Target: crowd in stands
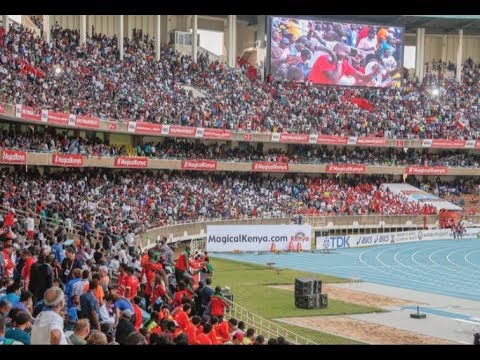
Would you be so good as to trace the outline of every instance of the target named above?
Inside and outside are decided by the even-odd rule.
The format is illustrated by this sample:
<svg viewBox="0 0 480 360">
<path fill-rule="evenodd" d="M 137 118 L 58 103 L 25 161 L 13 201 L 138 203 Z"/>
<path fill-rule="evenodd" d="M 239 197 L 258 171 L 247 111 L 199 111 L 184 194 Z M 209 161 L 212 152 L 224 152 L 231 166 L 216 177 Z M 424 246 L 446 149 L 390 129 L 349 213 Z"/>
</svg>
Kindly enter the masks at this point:
<svg viewBox="0 0 480 360">
<path fill-rule="evenodd" d="M 431 193 L 457 205 L 463 208 L 465 213 L 470 215 L 479 214 L 480 212 L 480 181 L 477 179 L 472 177 L 466 178 L 459 178 L 449 181 L 444 181 L 438 178 L 434 181 L 429 180 L 425 180 L 420 181 L 414 177 L 408 177 L 407 182 L 427 192 Z"/>
<path fill-rule="evenodd" d="M 86 233 L 95 236 L 94 230 L 111 233 L 117 236 L 125 236 L 126 228 L 138 233 L 146 229 L 178 222 L 192 222 L 215 218 L 270 217 L 282 217 L 299 214 L 311 215 L 330 214 L 419 214 L 434 212 L 431 208 L 426 209 L 388 192 L 378 190 L 379 185 L 386 180 L 380 177 L 357 179 L 329 179 L 325 177 L 313 177 L 289 175 L 282 178 L 266 177 L 256 174 L 177 173 L 131 172 L 116 172 L 109 169 L 90 170 L 86 171 L 74 170 L 41 175 L 35 171 L 25 172 L 23 168 L 10 173 L 4 168 L 0 182 L 0 202 L 4 207 L 35 213 L 39 216 L 69 228 L 78 223 Z"/>
<path fill-rule="evenodd" d="M 55 227 L 41 219 L 38 227 L 30 216 L 23 219 L 10 212 L 0 222 L 1 231 L 0 238 L 0 345 L 223 345 L 259 345 L 288 344 L 283 337 L 266 339 L 253 328 L 232 317 L 228 318 L 226 311 L 231 304 L 224 295 L 225 291 L 220 286 L 212 287 L 212 281 L 215 270 L 210 263 L 207 252 L 191 252 L 188 245 L 174 261 L 175 246 L 167 243 L 165 236 L 149 250 L 131 244 L 128 237 L 118 239 L 106 233 L 95 243 L 83 236 L 72 239 L 62 226 Z"/>
<path fill-rule="evenodd" d="M 422 83 L 403 79 L 401 86 L 381 89 L 310 86 L 286 82 L 263 81 L 246 76 L 247 66 L 229 68 L 218 62 L 209 62 L 208 55 L 200 54 L 196 64 L 187 56 L 178 54 L 167 44 L 161 45 L 159 62 L 155 61 L 153 40 L 147 35 L 139 36 L 139 32 L 130 40 L 124 39 L 124 60 L 120 61 L 116 38 L 94 33 L 88 36 L 86 45 L 79 46 L 79 33 L 75 30 L 61 29 L 57 23 L 52 29 L 51 44 L 45 44 L 43 40 L 34 36 L 30 31 L 13 24 L 8 32 L 0 31 L 0 102 L 17 103 L 38 108 L 119 120 L 132 120 L 172 124 L 258 131 L 276 131 L 398 138 L 478 138 L 480 127 L 478 112 L 478 67 L 467 61 L 464 67 L 462 83 L 458 84 L 454 79 L 447 79 L 441 74 L 428 74 Z M 206 97 L 196 97 L 182 88 L 181 84 L 193 84 L 204 93 Z M 362 98 L 370 105 L 365 108 L 349 101 L 353 98 Z M 442 89 L 437 95 L 431 95 L 434 88 Z"/>
<path fill-rule="evenodd" d="M 209 145 L 188 140 L 170 138 L 166 138 L 161 142 L 147 142 L 142 145 L 130 146 L 115 144 L 111 145 L 97 138 L 86 138 L 69 136 L 67 131 L 57 132 L 52 128 L 47 131 L 40 131 L 34 132 L 30 129 L 27 133 L 18 133 L 12 125 L 9 130 L 0 131 L 0 147 L 43 152 L 56 152 L 78 154 L 89 156 L 104 156 L 131 155 L 152 157 L 166 159 L 214 159 L 220 161 L 263 161 L 297 163 L 314 163 L 318 164 L 341 163 L 398 166 L 407 165 L 465 167 L 478 167 L 480 163 L 480 156 L 474 152 L 456 151 L 443 151 L 435 153 L 427 150 L 409 148 L 408 150 L 387 148 L 383 149 L 375 148 L 348 147 L 330 148 L 324 146 L 302 145 L 291 145 L 288 151 L 276 149 L 263 150 L 263 144 L 254 145 L 246 144 L 233 148 L 227 143 L 216 143 Z"/>
</svg>

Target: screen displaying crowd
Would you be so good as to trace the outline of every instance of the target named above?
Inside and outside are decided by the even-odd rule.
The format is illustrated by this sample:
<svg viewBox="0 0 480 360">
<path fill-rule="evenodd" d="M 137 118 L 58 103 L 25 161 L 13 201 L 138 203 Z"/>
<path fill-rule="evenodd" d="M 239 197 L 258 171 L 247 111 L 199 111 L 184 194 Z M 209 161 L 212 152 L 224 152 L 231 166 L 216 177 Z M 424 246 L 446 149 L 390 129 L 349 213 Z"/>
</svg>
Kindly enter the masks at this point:
<svg viewBox="0 0 480 360">
<path fill-rule="evenodd" d="M 403 48 L 403 28 L 360 24 L 319 21 L 295 18 L 279 17 L 271 17 L 270 53 L 270 71 L 275 79 L 286 79 L 293 81 L 332 85 L 381 87 L 399 86 L 401 79 Z"/>
</svg>

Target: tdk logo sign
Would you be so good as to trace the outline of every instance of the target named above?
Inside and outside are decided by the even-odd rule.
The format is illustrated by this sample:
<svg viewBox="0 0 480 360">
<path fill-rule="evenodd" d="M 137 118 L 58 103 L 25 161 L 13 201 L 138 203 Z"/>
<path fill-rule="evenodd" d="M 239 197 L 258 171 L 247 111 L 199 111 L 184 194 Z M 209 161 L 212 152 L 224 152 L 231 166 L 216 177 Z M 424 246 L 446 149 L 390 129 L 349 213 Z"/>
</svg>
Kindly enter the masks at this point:
<svg viewBox="0 0 480 360">
<path fill-rule="evenodd" d="M 323 243 L 324 248 L 332 248 L 330 249 L 339 248 L 345 248 L 350 247 L 349 240 L 350 240 L 350 236 L 331 236 L 327 238 L 326 238 Z"/>
</svg>

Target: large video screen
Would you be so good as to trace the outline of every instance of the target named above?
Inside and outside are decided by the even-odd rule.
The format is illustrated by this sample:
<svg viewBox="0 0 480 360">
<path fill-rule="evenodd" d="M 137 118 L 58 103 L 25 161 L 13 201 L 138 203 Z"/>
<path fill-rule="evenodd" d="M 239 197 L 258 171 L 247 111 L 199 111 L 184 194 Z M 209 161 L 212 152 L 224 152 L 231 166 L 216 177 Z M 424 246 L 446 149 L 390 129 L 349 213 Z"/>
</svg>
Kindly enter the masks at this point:
<svg viewBox="0 0 480 360">
<path fill-rule="evenodd" d="M 270 73 L 275 80 L 285 80 L 297 82 L 306 82 L 329 85 L 383 87 L 398 86 L 402 78 L 403 40 L 404 29 L 400 27 L 361 24 L 355 23 L 345 23 L 286 17 L 271 17 L 271 22 L 269 42 L 269 53 Z"/>
</svg>

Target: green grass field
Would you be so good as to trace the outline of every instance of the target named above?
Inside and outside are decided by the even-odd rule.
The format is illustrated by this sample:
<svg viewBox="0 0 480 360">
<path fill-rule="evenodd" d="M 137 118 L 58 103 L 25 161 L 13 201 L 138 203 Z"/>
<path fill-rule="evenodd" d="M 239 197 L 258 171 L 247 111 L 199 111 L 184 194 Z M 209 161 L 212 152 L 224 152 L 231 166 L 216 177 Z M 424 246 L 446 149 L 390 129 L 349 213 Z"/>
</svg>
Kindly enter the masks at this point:
<svg viewBox="0 0 480 360">
<path fill-rule="evenodd" d="M 234 297 L 234 301 L 251 312 L 267 319 L 308 316 L 353 314 L 377 312 L 382 312 L 382 309 L 365 306 L 329 299 L 327 308 L 321 309 L 297 309 L 294 304 L 294 293 L 291 291 L 267 287 L 271 285 L 293 285 L 296 277 L 313 277 L 322 279 L 323 283 L 347 282 L 348 280 L 326 275 L 315 274 L 286 269 L 281 270 L 279 274 L 275 271 L 264 266 L 220 259 L 211 259 L 215 270 L 213 285 L 229 286 Z M 320 344 L 358 344 L 353 340 L 344 338 L 316 331 L 282 323 L 278 324 L 294 332 Z"/>
</svg>

